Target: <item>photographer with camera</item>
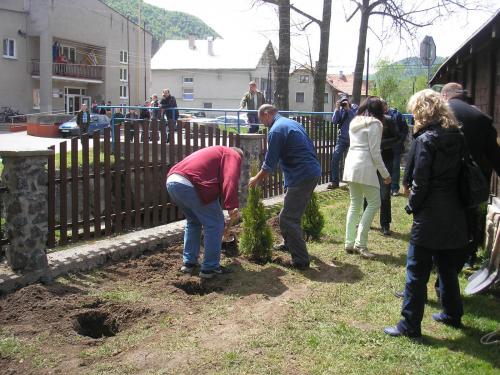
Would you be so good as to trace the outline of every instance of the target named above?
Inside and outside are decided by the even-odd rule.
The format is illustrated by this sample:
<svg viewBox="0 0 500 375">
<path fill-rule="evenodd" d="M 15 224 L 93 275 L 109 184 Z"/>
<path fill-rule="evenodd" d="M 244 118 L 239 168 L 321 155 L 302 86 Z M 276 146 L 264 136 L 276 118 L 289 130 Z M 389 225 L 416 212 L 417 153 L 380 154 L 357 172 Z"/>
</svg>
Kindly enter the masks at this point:
<svg viewBox="0 0 500 375">
<path fill-rule="evenodd" d="M 357 105 L 350 103 L 347 94 L 341 94 L 339 99 L 336 103 L 336 107 L 331 121 L 336 125 L 339 130 L 337 141 L 331 162 L 331 181 L 327 188 L 330 189 L 335 189 L 339 187 L 339 176 L 340 162 L 349 147 L 349 126 L 352 119 L 356 116 L 357 110 Z"/>
</svg>

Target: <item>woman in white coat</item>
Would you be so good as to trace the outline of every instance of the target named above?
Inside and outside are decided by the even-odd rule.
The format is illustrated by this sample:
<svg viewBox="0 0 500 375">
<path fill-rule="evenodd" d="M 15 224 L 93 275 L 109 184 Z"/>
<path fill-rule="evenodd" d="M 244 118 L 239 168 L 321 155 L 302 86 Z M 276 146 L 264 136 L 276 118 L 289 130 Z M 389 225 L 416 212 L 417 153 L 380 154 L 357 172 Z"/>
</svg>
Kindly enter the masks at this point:
<svg viewBox="0 0 500 375">
<path fill-rule="evenodd" d="M 374 254 L 370 253 L 367 246 L 368 232 L 373 219 L 380 207 L 380 187 L 377 172 L 379 172 L 385 184 L 391 184 L 391 179 L 382 159 L 380 147 L 383 129 L 384 113 L 383 104 L 379 97 L 369 97 L 358 108 L 358 115 L 351 121 L 349 133 L 350 139 L 350 147 L 345 161 L 343 179 L 348 183 L 350 194 L 350 205 L 346 220 L 346 227 L 345 250 L 349 253 L 356 253 L 365 258 L 373 258 Z M 364 198 L 366 198 L 367 206 L 363 213 Z"/>
</svg>

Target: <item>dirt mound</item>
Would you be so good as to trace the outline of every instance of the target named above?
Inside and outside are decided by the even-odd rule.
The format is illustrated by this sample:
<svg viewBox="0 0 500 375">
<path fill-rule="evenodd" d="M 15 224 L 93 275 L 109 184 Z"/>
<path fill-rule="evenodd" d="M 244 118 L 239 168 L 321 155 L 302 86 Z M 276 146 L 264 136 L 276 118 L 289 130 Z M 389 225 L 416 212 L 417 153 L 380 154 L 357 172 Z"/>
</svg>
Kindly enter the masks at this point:
<svg viewBox="0 0 500 375">
<path fill-rule="evenodd" d="M 38 284 L 25 287 L 8 296 L 0 301 L 0 324 L 4 324 L 8 322 L 18 322 L 35 320 L 36 321 L 53 322 L 57 321 L 63 316 L 65 311 L 70 310 L 75 308 L 74 298 L 82 291 L 77 288 L 55 283 L 48 286 Z"/>
</svg>

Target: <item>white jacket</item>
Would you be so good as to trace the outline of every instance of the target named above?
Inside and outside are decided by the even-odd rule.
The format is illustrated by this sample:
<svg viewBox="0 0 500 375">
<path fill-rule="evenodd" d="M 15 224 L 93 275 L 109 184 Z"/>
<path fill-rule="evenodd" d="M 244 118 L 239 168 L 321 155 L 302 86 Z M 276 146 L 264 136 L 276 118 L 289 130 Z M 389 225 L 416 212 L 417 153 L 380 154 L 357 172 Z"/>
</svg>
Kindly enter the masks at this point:
<svg viewBox="0 0 500 375">
<path fill-rule="evenodd" d="M 354 182 L 368 185 L 376 187 L 380 187 L 377 175 L 377 169 L 384 179 L 389 177 L 389 173 L 384 165 L 380 150 L 383 127 L 381 122 L 377 119 L 373 117 L 363 116 L 357 116 L 351 121 L 349 130 L 350 144 L 344 167 L 343 180 L 349 182 Z"/>
</svg>

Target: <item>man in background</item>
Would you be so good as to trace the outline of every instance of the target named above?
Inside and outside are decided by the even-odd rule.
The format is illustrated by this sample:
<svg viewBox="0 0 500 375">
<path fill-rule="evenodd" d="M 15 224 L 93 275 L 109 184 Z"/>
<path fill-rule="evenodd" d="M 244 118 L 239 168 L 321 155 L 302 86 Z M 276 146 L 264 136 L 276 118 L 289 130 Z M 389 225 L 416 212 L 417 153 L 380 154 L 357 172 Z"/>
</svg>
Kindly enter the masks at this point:
<svg viewBox="0 0 500 375">
<path fill-rule="evenodd" d="M 245 107 L 249 110 L 256 110 L 265 103 L 265 98 L 263 94 L 257 89 L 256 81 L 250 81 L 249 84 L 249 91 L 245 93 L 241 101 L 239 110 L 246 108 Z M 247 114 L 249 125 L 250 123 L 249 133 L 257 133 L 259 129 L 258 122 L 258 114 L 255 112 L 249 112 Z"/>
<path fill-rule="evenodd" d="M 76 122 L 80 130 L 80 134 L 83 135 L 83 134 L 88 132 L 88 130 L 90 123 L 91 119 L 90 118 L 90 113 L 88 109 L 86 104 L 85 103 L 81 105 L 80 111 L 77 112 L 77 115 Z"/>
<path fill-rule="evenodd" d="M 339 179 L 340 167 L 340 163 L 349 148 L 350 141 L 349 140 L 349 125 L 352 119 L 356 116 L 357 110 L 357 106 L 350 103 L 347 94 L 342 94 L 336 103 L 336 107 L 331 121 L 338 127 L 339 131 L 336 145 L 331 161 L 331 181 L 327 188 L 330 189 L 335 189 L 339 187 L 340 177 Z"/>
</svg>

